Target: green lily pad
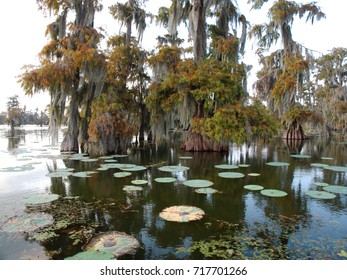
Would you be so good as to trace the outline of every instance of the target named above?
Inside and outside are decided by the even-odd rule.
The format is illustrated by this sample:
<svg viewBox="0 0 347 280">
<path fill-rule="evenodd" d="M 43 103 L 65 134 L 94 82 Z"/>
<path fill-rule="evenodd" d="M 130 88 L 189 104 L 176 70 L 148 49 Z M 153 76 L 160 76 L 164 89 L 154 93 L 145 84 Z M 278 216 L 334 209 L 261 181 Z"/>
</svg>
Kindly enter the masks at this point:
<svg viewBox="0 0 347 280">
<path fill-rule="evenodd" d="M 134 166 L 132 167 L 121 167 L 120 170 L 124 171 L 135 172 L 140 171 L 144 171 L 148 169 L 144 166 Z"/>
<path fill-rule="evenodd" d="M 115 256 L 112 254 L 103 252 L 95 251 L 82 251 L 84 252 L 80 252 L 73 256 L 65 258 L 65 260 L 108 260 L 115 259 Z"/>
<path fill-rule="evenodd" d="M 237 165 L 225 164 L 221 164 L 219 165 L 215 165 L 215 168 L 222 169 L 228 169 L 226 170 L 233 169 L 237 169 L 238 167 Z"/>
<path fill-rule="evenodd" d="M 128 157 L 128 155 L 122 154 L 116 154 L 112 156 L 115 158 L 123 158 Z"/>
<path fill-rule="evenodd" d="M 238 167 L 245 168 L 250 167 L 250 165 L 248 164 L 239 164 Z"/>
<path fill-rule="evenodd" d="M 40 228 L 42 228 L 53 224 L 54 220 L 52 216 L 53 215 L 42 213 L 27 213 L 21 216 L 16 216 L 8 219 L 0 229 L 5 232 L 10 233 L 32 232 Z"/>
<path fill-rule="evenodd" d="M 324 187 L 328 186 L 329 184 L 328 183 L 320 182 L 315 182 L 314 184 L 317 186 Z"/>
<path fill-rule="evenodd" d="M 180 156 L 179 159 L 184 160 L 189 160 L 194 158 L 191 156 Z"/>
<path fill-rule="evenodd" d="M 59 168 L 54 171 L 55 172 L 71 172 L 75 170 L 74 168 Z"/>
<path fill-rule="evenodd" d="M 263 189 L 265 190 L 261 190 L 260 193 L 266 196 L 275 197 L 282 197 L 287 196 L 287 193 L 283 191 L 274 189 Z"/>
<path fill-rule="evenodd" d="M 155 178 L 154 180 L 159 183 L 172 183 L 177 181 L 177 179 L 172 177 L 158 177 L 160 178 Z"/>
<path fill-rule="evenodd" d="M 263 190 L 264 188 L 263 186 L 251 184 L 249 185 L 245 185 L 244 188 L 245 189 L 253 191 Z"/>
<path fill-rule="evenodd" d="M 136 191 L 142 191 L 143 189 L 143 187 L 137 186 L 128 185 L 124 187 L 123 190 L 126 191 L 131 191 L 129 192 Z"/>
<path fill-rule="evenodd" d="M 180 206 L 174 206 L 166 208 L 160 212 L 159 216 L 163 219 L 167 221 L 180 222 L 186 222 L 198 220 L 202 219 L 205 214 L 205 212 L 201 209 L 197 207 L 191 206 L 182 205 Z"/>
<path fill-rule="evenodd" d="M 219 191 L 213 188 L 207 187 L 205 188 L 200 188 L 195 190 L 196 193 L 203 194 L 209 194 L 218 193 Z"/>
<path fill-rule="evenodd" d="M 333 199 L 337 196 L 335 195 L 325 191 L 320 191 L 310 190 L 312 191 L 307 191 L 306 194 L 307 195 L 313 198 L 322 199 Z"/>
<path fill-rule="evenodd" d="M 247 175 L 249 176 L 256 177 L 262 175 L 258 173 L 248 173 Z"/>
<path fill-rule="evenodd" d="M 146 180 L 135 180 L 131 181 L 132 184 L 137 185 L 141 185 L 148 184 L 148 181 Z"/>
<path fill-rule="evenodd" d="M 109 163 L 116 163 L 119 161 L 115 159 L 107 159 L 105 160 L 104 161 L 104 162 Z"/>
<path fill-rule="evenodd" d="M 124 169 L 129 168 L 136 167 L 136 165 L 134 164 L 117 163 L 104 163 L 106 164 L 101 164 L 102 169 L 103 168 L 112 169 L 119 169 L 126 168 Z"/>
<path fill-rule="evenodd" d="M 85 178 L 92 177 L 90 176 L 99 172 L 93 171 L 85 171 L 83 172 L 77 172 L 72 174 L 72 176 L 77 177 Z"/>
<path fill-rule="evenodd" d="M 56 194 L 37 194 L 23 199 L 22 202 L 25 204 L 35 204 L 48 203 L 56 200 L 59 199 L 60 196 Z"/>
<path fill-rule="evenodd" d="M 158 168 L 158 170 L 166 172 L 181 172 L 189 170 L 189 167 L 178 165 L 173 165 L 171 166 L 163 166 Z"/>
<path fill-rule="evenodd" d="M 113 159 L 113 156 L 102 156 L 97 159 L 105 160 L 109 159 Z"/>
<path fill-rule="evenodd" d="M 84 248 L 87 251 L 92 251 L 101 252 L 114 255 L 117 258 L 124 255 L 134 254 L 140 248 L 140 244 L 137 239 L 132 236 L 126 234 L 126 233 L 114 231 L 110 232 L 103 233 L 93 238 Z"/>
<path fill-rule="evenodd" d="M 195 180 L 188 180 L 182 183 L 186 186 L 196 188 L 204 188 L 212 186 L 214 183 L 210 181 L 206 180 L 202 180 L 199 179 Z"/>
<path fill-rule="evenodd" d="M 266 165 L 277 167 L 280 167 L 289 166 L 289 163 L 285 162 L 267 162 Z"/>
<path fill-rule="evenodd" d="M 223 178 L 242 178 L 246 176 L 242 173 L 238 172 L 222 172 L 217 174 L 219 175 L 219 176 Z"/>
<path fill-rule="evenodd" d="M 334 158 L 330 157 L 321 157 L 322 160 L 334 160 Z"/>
<path fill-rule="evenodd" d="M 326 191 L 327 191 L 340 194 L 347 194 L 347 187 L 335 185 L 330 185 L 322 188 Z"/>
<path fill-rule="evenodd" d="M 341 250 L 337 255 L 341 256 L 342 257 L 347 258 L 347 252 L 343 250 Z"/>
<path fill-rule="evenodd" d="M 113 174 L 115 176 L 113 177 L 119 178 L 123 178 L 129 176 L 130 176 L 133 174 L 130 172 L 117 172 Z"/>
<path fill-rule="evenodd" d="M 338 172 L 347 172 L 347 167 L 345 166 L 327 166 L 325 167 L 324 168 L 324 169 Z"/>
<path fill-rule="evenodd" d="M 32 165 L 28 164 L 26 165 L 21 166 L 9 167 L 2 168 L 1 167 L 0 172 L 21 172 L 33 170 L 35 169 Z"/>
<path fill-rule="evenodd" d="M 58 178 L 71 176 L 73 173 L 74 172 L 64 171 L 54 171 L 56 172 L 52 172 L 45 175 L 48 177 Z"/>
<path fill-rule="evenodd" d="M 304 159 L 308 159 L 312 157 L 309 155 L 294 154 L 293 154 L 291 155 L 290 156 L 290 157 Z"/>
<path fill-rule="evenodd" d="M 313 167 L 324 168 L 329 167 L 329 165 L 328 164 L 318 163 L 311 163 L 310 165 Z"/>
</svg>

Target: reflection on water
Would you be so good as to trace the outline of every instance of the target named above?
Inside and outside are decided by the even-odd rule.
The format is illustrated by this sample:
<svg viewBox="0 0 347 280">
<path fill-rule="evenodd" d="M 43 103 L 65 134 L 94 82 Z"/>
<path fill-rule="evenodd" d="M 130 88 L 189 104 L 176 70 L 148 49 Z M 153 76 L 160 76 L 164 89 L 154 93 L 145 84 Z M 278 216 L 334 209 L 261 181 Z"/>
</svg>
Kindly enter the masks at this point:
<svg viewBox="0 0 347 280">
<path fill-rule="evenodd" d="M 57 145 L 53 148 L 45 130 L 32 128 L 15 131 L 16 135 L 9 135 L 7 130 L 3 128 L 0 132 L 0 150 L 1 156 L 0 169 L 15 166 L 31 165 L 35 169 L 19 172 L 0 172 L 0 228 L 12 215 L 20 215 L 26 209 L 20 202 L 23 197 L 38 193 L 54 193 L 68 198 L 77 197 L 87 205 L 93 205 L 94 208 L 87 207 L 78 210 L 84 221 L 83 227 L 93 227 L 98 231 L 117 230 L 133 235 L 140 241 L 142 248 L 133 258 L 144 259 L 174 259 L 203 258 L 201 254 L 191 253 L 181 249 L 190 247 L 200 241 L 207 241 L 222 238 L 228 241 L 231 235 L 243 249 L 242 256 L 259 257 L 253 253 L 267 244 L 278 248 L 278 252 L 263 258 L 269 257 L 295 259 L 339 259 L 338 253 L 347 248 L 347 196 L 339 193 L 334 200 L 319 200 L 308 197 L 305 193 L 309 190 L 322 190 L 314 182 L 324 182 L 335 185 L 347 186 L 347 172 L 335 172 L 311 166 L 311 163 L 325 163 L 331 165 L 347 166 L 345 155 L 347 144 L 338 140 L 318 137 L 296 143 L 275 139 L 269 143 L 260 141 L 239 146 L 232 145 L 228 154 L 210 153 L 186 153 L 179 149 L 179 143 L 169 143 L 156 146 L 149 146 L 124 158 L 117 158 L 120 163 L 132 163 L 149 167 L 145 171 L 133 172 L 131 176 L 123 178 L 115 178 L 112 174 L 120 170 L 112 169 L 101 171 L 89 178 L 80 178 L 71 176 L 64 178 L 48 178 L 46 174 L 61 168 L 73 168 L 75 172 L 97 170 L 104 161 L 100 159 L 96 162 L 84 162 L 61 156 Z M 50 243 L 26 241 L 26 236 L 21 234 L 10 234 L 0 231 L 0 259 L 64 258 L 82 250 L 82 244 L 75 244 L 67 237 L 61 236 Z M 183 224 L 163 221 L 158 214 L 165 208 L 174 205 L 190 205 L 199 207 L 205 211 L 206 215 L 202 220 Z M 206 195 L 196 193 L 193 188 L 186 187 L 181 183 L 190 179 L 204 179 L 212 181 L 219 193 Z M 232 171 L 245 173 L 245 177 L 238 179 L 227 179 L 217 176 L 221 170 L 213 167 L 218 164 L 248 164 L 250 167 L 240 167 Z M 269 189 L 278 189 L 288 193 L 287 197 L 279 198 L 264 197 L 260 192 L 247 191 L 243 187 L 248 184 L 257 184 Z M 123 187 L 136 179 L 143 179 L 149 182 L 141 192 L 124 192 Z M 188 171 L 171 173 L 159 171 L 158 167 L 164 165 L 182 165 L 190 167 Z M 175 183 L 164 184 L 155 182 L 155 178 L 169 176 L 177 178 Z M 264 164 L 271 161 L 289 162 L 288 167 L 275 167 Z M 311 155 L 311 158 L 292 158 L 291 154 Z M 179 159 L 183 155 L 191 155 L 194 159 Z M 67 227 L 64 231 L 67 236 L 73 229 Z M 258 177 L 248 176 L 249 173 L 260 173 Z M 234 252 L 238 248 L 234 243 Z M 241 256 L 236 252 L 234 257 Z M 250 246 L 251 242 L 258 245 Z M 227 231 L 224 225 L 229 225 Z"/>
</svg>

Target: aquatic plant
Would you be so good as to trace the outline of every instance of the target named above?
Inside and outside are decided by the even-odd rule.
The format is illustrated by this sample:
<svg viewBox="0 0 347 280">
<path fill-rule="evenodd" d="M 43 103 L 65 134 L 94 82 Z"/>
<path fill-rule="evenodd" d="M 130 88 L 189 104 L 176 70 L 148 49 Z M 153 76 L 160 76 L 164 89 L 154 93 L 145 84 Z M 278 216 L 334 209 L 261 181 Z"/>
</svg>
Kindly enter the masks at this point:
<svg viewBox="0 0 347 280">
<path fill-rule="evenodd" d="M 166 172 L 181 172 L 189 170 L 189 167 L 178 165 L 172 165 L 170 166 L 163 166 L 158 168 L 158 170 Z"/>
<path fill-rule="evenodd" d="M 273 197 L 282 197 L 287 196 L 287 193 L 283 191 L 274 189 L 263 189 L 265 190 L 261 190 L 260 193 L 266 196 Z"/>
<path fill-rule="evenodd" d="M 177 179 L 172 177 L 158 177 L 160 178 L 156 178 L 153 180 L 159 183 L 172 183 L 177 181 Z"/>
<path fill-rule="evenodd" d="M 205 188 L 199 188 L 195 190 L 196 193 L 203 194 L 211 194 L 218 193 L 219 191 L 213 188 L 207 187 L 203 187 Z"/>
<path fill-rule="evenodd" d="M 245 185 L 244 188 L 245 189 L 253 191 L 263 190 L 264 188 L 263 186 L 250 184 L 251 185 Z"/>
<path fill-rule="evenodd" d="M 307 191 L 305 194 L 313 198 L 322 199 L 332 199 L 336 198 L 336 195 L 330 193 L 325 191 L 321 191 L 309 190 L 311 191 Z"/>
<path fill-rule="evenodd" d="M 212 186 L 214 183 L 208 180 L 194 179 L 196 180 L 188 180 L 183 182 L 183 185 L 194 188 L 206 188 Z"/>
<path fill-rule="evenodd" d="M 22 202 L 25 204 L 35 204 L 48 203 L 56 200 L 59 199 L 60 196 L 56 194 L 37 194 L 23 199 Z"/>
<path fill-rule="evenodd" d="M 329 185 L 322 188 L 325 189 L 323 190 L 330 192 L 341 194 L 347 194 L 347 187 L 343 186 L 333 185 Z"/>
<path fill-rule="evenodd" d="M 159 216 L 163 219 L 167 221 L 179 222 L 180 223 L 184 222 L 188 222 L 202 219 L 205 214 L 205 212 L 201 209 L 197 207 L 191 206 L 182 205 L 180 206 L 174 206 L 166 208 L 160 212 Z"/>
<path fill-rule="evenodd" d="M 53 224 L 54 220 L 52 215 L 43 213 L 26 213 L 21 216 L 17 216 L 9 218 L 0 228 L 0 230 L 9 233 L 14 233 L 31 232 L 36 230 L 50 225 Z"/>
<path fill-rule="evenodd" d="M 219 176 L 223 178 L 242 178 L 246 176 L 242 173 L 238 172 L 222 172 L 217 174 L 219 175 Z"/>
</svg>

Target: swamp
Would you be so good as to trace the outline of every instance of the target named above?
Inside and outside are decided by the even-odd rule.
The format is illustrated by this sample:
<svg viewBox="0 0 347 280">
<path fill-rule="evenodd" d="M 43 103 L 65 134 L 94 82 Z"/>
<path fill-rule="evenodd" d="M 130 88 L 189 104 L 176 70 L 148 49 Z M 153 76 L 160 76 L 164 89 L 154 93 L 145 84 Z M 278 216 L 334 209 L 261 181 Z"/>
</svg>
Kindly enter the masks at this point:
<svg viewBox="0 0 347 280">
<path fill-rule="evenodd" d="M 59 144 L 52 145 L 47 127 L 27 126 L 17 129 L 13 136 L 8 126 L 2 126 L 0 137 L 1 149 L 0 176 L 0 259 L 78 259 L 99 257 L 94 255 L 85 257 L 84 253 L 89 253 L 88 244 L 96 237 L 110 232 L 129 236 L 122 250 L 117 253 L 104 252 L 99 258 L 141 259 L 346 259 L 347 237 L 347 176 L 346 155 L 347 143 L 336 136 L 329 138 L 319 136 L 291 145 L 281 138 L 273 138 L 270 142 L 258 141 L 239 146 L 231 146 L 228 153 L 211 153 L 187 152 L 179 148 L 180 138 L 172 134 L 172 141 L 162 145 L 147 144 L 143 149 L 135 149 L 125 155 L 116 154 L 105 157 L 92 158 L 82 154 L 60 153 Z M 112 239 L 106 239 L 103 246 L 112 248 Z M 168 209 L 177 206 L 183 209 Z M 130 246 L 131 251 L 123 251 Z"/>
</svg>

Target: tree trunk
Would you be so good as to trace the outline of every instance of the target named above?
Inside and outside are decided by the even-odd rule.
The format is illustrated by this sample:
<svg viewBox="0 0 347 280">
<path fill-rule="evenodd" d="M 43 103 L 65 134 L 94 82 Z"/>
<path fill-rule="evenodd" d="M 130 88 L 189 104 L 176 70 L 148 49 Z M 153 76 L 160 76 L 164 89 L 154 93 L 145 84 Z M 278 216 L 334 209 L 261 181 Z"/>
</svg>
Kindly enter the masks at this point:
<svg viewBox="0 0 347 280">
<path fill-rule="evenodd" d="M 78 120 L 79 116 L 78 107 L 78 97 L 76 91 L 71 97 L 70 105 L 69 110 L 68 126 L 68 130 L 64 137 L 64 138 L 61 144 L 61 152 L 74 152 L 78 153 L 79 150 L 78 139 L 79 132 L 78 127 Z"/>
<path fill-rule="evenodd" d="M 300 140 L 307 139 L 307 137 L 304 132 L 302 126 L 295 120 L 293 120 L 286 131 L 283 136 L 284 139 L 293 140 Z"/>
</svg>

